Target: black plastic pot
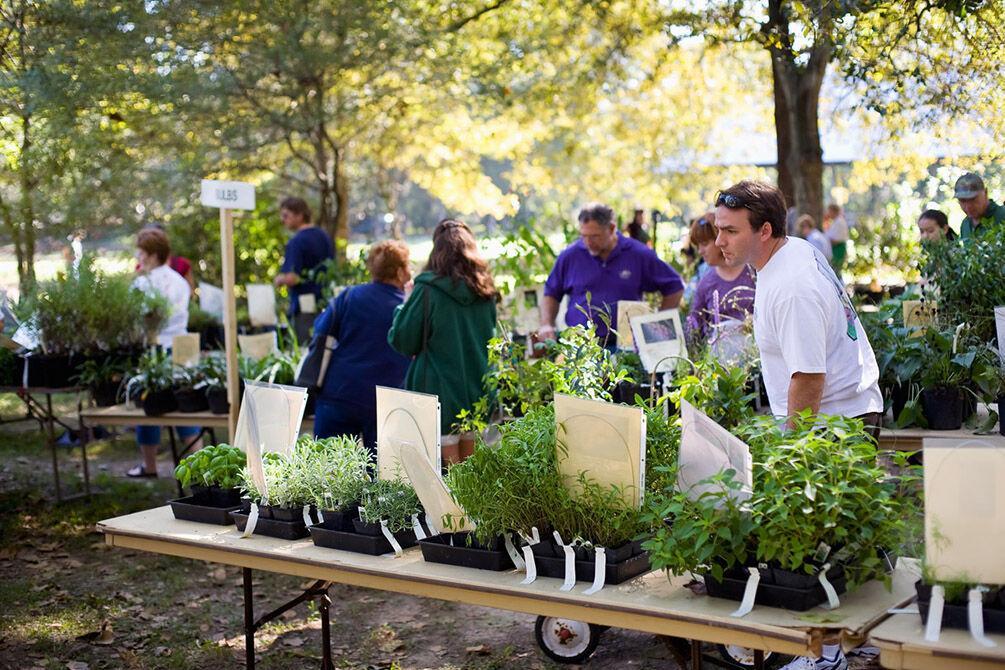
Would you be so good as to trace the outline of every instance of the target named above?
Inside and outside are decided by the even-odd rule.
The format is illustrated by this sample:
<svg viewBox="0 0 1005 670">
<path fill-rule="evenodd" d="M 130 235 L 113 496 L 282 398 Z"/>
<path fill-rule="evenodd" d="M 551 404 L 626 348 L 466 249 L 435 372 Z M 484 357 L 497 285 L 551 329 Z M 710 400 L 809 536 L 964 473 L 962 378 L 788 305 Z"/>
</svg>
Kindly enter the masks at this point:
<svg viewBox="0 0 1005 670">
<path fill-rule="evenodd" d="M 270 506 L 272 514 L 272 518 L 279 521 L 285 521 L 289 522 L 298 521 L 303 525 L 303 511 L 302 507 L 292 507 Z"/>
<path fill-rule="evenodd" d="M 1005 589 L 1000 589 L 997 593 L 993 591 L 985 594 L 983 612 L 984 630 L 988 633 L 1005 633 L 1005 604 L 1002 600 Z M 968 608 L 967 594 L 957 601 L 946 602 L 943 608 L 942 625 L 945 628 L 961 629 L 965 630 L 969 629 Z M 931 597 L 931 585 L 924 584 L 922 580 L 918 580 L 915 585 L 918 598 L 918 604 L 923 627 L 927 621 Z"/>
<path fill-rule="evenodd" d="M 608 558 L 605 569 L 605 584 L 618 584 L 651 571 L 651 566 L 648 551 L 641 554 L 632 556 L 622 562 L 613 562 Z M 561 557 L 535 557 L 538 575 L 563 579 L 565 575 L 565 561 Z M 588 561 L 575 561 L 576 581 L 593 582 L 595 574 L 595 560 L 592 555 Z"/>
<path fill-rule="evenodd" d="M 21 356 L 17 357 L 15 373 L 16 385 L 21 386 L 25 378 L 25 368 L 27 364 L 27 386 L 38 388 L 65 388 L 73 385 L 72 380 L 76 378 L 79 373 L 79 367 L 82 363 L 82 359 L 68 355 L 54 355 L 36 354 L 28 357 Z"/>
<path fill-rule="evenodd" d="M 348 532 L 354 532 L 353 520 L 358 519 L 358 505 L 353 505 L 349 507 L 341 510 L 321 510 L 321 514 L 323 518 L 323 523 L 326 528 Z"/>
<path fill-rule="evenodd" d="M 330 548 L 377 556 L 392 552 L 393 548 L 382 533 L 376 536 L 369 534 L 365 534 L 336 530 L 332 528 L 326 518 L 325 523 L 312 525 L 309 530 L 315 545 Z M 392 534 L 403 549 L 415 546 L 416 538 L 412 529 Z"/>
<path fill-rule="evenodd" d="M 383 536 L 380 523 L 376 523 L 366 522 L 359 518 L 352 518 L 352 525 L 355 533 L 364 535 L 375 536 Z"/>
<path fill-rule="evenodd" d="M 761 569 L 762 576 L 754 603 L 763 606 L 784 608 L 795 611 L 806 611 L 827 601 L 827 596 L 816 577 L 774 568 Z M 719 582 L 714 580 L 711 575 L 705 575 L 705 586 L 709 596 L 738 601 L 742 601 L 746 586 L 747 578 L 745 569 L 741 575 L 732 570 Z M 842 568 L 838 566 L 828 571 L 828 580 L 838 594 L 844 593 L 846 589 L 846 578 Z M 771 571 L 774 583 L 765 583 L 764 574 L 766 570 Z M 794 587 L 782 585 L 779 581 L 791 584 L 800 584 L 804 586 Z"/>
<path fill-rule="evenodd" d="M 1005 437 L 1005 395 L 997 397 L 997 403 L 999 419 L 999 433 Z"/>
<path fill-rule="evenodd" d="M 142 406 L 145 415 L 150 416 L 158 416 L 177 410 L 177 405 L 173 389 L 149 392 L 143 397 Z"/>
<path fill-rule="evenodd" d="M 106 381 L 95 385 L 90 388 L 91 393 L 97 407 L 107 407 L 115 405 L 117 401 L 117 395 L 120 384 L 117 382 Z"/>
<path fill-rule="evenodd" d="M 544 556 L 553 557 L 557 555 L 558 545 L 554 540 L 547 538 L 531 546 L 532 553 L 536 556 Z"/>
<path fill-rule="evenodd" d="M 470 536 L 470 547 L 468 543 L 470 533 L 445 533 L 418 541 L 425 561 L 471 568 L 496 571 L 505 570 L 513 566 L 503 546 L 502 537 L 497 537 L 486 547 L 480 545 L 474 538 Z"/>
<path fill-rule="evenodd" d="M 892 408 L 892 415 L 894 422 L 898 419 L 910 397 L 910 385 L 894 384 L 890 389 L 890 393 Z"/>
<path fill-rule="evenodd" d="M 192 491 L 193 497 L 198 504 L 203 504 L 221 507 L 241 507 L 242 503 L 240 489 L 236 488 L 230 488 L 224 489 L 216 485 L 211 486 L 194 485 L 190 486 Z"/>
<path fill-rule="evenodd" d="M 211 413 L 216 414 L 227 414 L 229 411 L 229 402 L 226 388 L 215 387 L 209 389 L 206 393 L 208 407 Z"/>
<path fill-rule="evenodd" d="M 205 391 L 188 388 L 186 389 L 176 389 L 174 393 L 177 406 L 177 411 L 185 413 L 192 413 L 206 411 L 209 407 L 208 399 Z"/>
<path fill-rule="evenodd" d="M 961 389 L 953 387 L 954 388 L 942 388 L 926 389 L 921 392 L 921 402 L 924 415 L 931 430 L 957 430 L 961 428 L 963 419 L 963 399 Z"/>
<path fill-rule="evenodd" d="M 292 540 L 304 538 L 309 535 L 307 528 L 303 522 L 302 518 L 298 521 L 282 521 L 268 518 L 264 518 L 260 515 L 253 534 Z M 231 516 L 234 520 L 239 531 L 243 532 L 247 526 L 248 515 L 240 512 L 230 512 Z"/>
<path fill-rule="evenodd" d="M 190 496 L 169 501 L 173 514 L 176 519 L 219 525 L 229 525 L 234 523 L 230 513 L 240 510 L 240 505 L 229 504 L 219 505 L 197 500 L 195 496 Z"/>
</svg>

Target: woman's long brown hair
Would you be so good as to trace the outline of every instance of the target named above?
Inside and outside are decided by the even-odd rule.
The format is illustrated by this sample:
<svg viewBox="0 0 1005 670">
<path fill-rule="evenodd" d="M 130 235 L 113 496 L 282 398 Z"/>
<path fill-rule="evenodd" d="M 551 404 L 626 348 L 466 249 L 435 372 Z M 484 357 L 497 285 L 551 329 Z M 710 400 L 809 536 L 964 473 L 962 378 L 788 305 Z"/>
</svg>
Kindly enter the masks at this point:
<svg viewBox="0 0 1005 670">
<path fill-rule="evenodd" d="M 487 263 L 479 254 L 474 236 L 469 227 L 462 222 L 451 219 L 444 219 L 437 224 L 433 234 L 433 247 L 425 269 L 441 276 L 449 277 L 455 281 L 464 282 L 475 294 L 484 299 L 493 299 L 498 295 Z"/>
</svg>

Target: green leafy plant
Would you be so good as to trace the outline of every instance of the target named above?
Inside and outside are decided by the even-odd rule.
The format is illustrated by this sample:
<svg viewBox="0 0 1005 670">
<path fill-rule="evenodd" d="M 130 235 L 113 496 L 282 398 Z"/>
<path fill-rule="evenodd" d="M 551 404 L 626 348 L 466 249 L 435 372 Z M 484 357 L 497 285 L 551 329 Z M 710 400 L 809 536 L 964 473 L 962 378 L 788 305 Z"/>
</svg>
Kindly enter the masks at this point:
<svg viewBox="0 0 1005 670">
<path fill-rule="evenodd" d="M 745 366 L 724 367 L 711 353 L 707 353 L 693 362 L 691 374 L 680 376 L 675 380 L 679 388 L 670 395 L 679 408 L 681 400 L 685 400 L 707 415 L 728 430 L 736 427 L 753 415 L 752 401 L 755 395 L 746 390 L 751 371 Z"/>
<path fill-rule="evenodd" d="M 1001 263 L 1005 255 L 1005 235 L 997 234 L 983 236 L 965 241 L 925 245 L 922 271 L 934 287 L 933 298 L 938 303 L 941 322 L 946 324 L 967 323 L 978 341 L 985 342 L 993 341 L 996 335 L 993 310 L 997 306 L 1005 305 L 1005 263 Z"/>
<path fill-rule="evenodd" d="M 134 390 L 139 392 L 142 397 L 151 392 L 170 390 L 175 387 L 175 371 L 170 354 L 162 350 L 155 348 L 144 353 L 141 357 L 137 367 L 128 382 L 127 387 L 129 391 L 128 395 L 132 396 Z"/>
<path fill-rule="evenodd" d="M 201 357 L 198 366 L 198 373 L 204 381 L 206 389 L 225 389 L 227 385 L 227 376 L 226 361 L 222 354 L 210 353 Z"/>
<path fill-rule="evenodd" d="M 238 487 L 242 482 L 241 474 L 246 465 L 246 458 L 243 451 L 228 444 L 221 444 L 213 446 L 208 446 L 184 458 L 175 469 L 175 476 L 184 488 L 192 485 L 217 486 L 226 489 Z"/>
<path fill-rule="evenodd" d="M 361 500 L 363 490 L 369 479 L 369 471 L 373 465 L 370 453 L 358 440 L 348 436 L 315 439 L 308 455 L 305 459 L 306 473 L 309 483 L 311 501 L 320 509 L 339 511 Z M 300 440 L 313 440 L 305 437 Z"/>
<path fill-rule="evenodd" d="M 412 514 L 422 514 L 421 504 L 413 488 L 402 480 L 377 480 L 369 481 L 362 489 L 360 511 L 360 519 L 368 523 L 379 523 L 386 520 L 388 529 L 393 533 L 404 531 L 412 527 Z"/>
<path fill-rule="evenodd" d="M 110 353 L 105 355 L 99 355 L 88 358 L 81 366 L 74 382 L 78 384 L 92 388 L 105 384 L 120 384 L 130 370 L 134 367 L 135 363 L 130 356 Z"/>
</svg>

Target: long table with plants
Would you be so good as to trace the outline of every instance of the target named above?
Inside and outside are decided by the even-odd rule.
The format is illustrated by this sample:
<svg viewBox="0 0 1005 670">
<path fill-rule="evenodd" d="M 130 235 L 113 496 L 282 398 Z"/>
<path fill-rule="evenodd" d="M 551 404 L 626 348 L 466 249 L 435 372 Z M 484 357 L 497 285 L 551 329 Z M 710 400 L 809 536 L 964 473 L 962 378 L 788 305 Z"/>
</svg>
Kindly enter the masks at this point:
<svg viewBox="0 0 1005 670">
<path fill-rule="evenodd" d="M 1005 666 L 1005 634 L 990 633 L 987 637 L 997 645 L 988 648 L 975 641 L 968 630 L 943 628 L 937 642 L 927 642 L 924 638 L 924 626 L 918 615 L 910 613 L 894 614 L 870 633 L 870 642 L 880 649 L 880 664 L 885 668 L 901 670 L 998 670 Z"/>
<path fill-rule="evenodd" d="M 840 607 L 830 612 L 819 610 L 802 613 L 760 606 L 741 619 L 730 616 L 737 603 L 698 595 L 685 587 L 686 579 L 669 580 L 661 573 L 651 573 L 617 586 L 609 585 L 591 596 L 582 595 L 582 586 L 567 592 L 559 591 L 562 579 L 542 577 L 530 584 L 521 584 L 524 575 L 513 570 L 499 572 L 426 562 L 418 548 L 406 549 L 400 557 L 374 556 L 315 545 L 310 539 L 290 540 L 254 535 L 246 539 L 234 526 L 218 526 L 174 519 L 170 508 L 165 506 L 99 522 L 98 527 L 108 545 L 308 578 L 541 615 L 567 617 L 588 622 L 722 644 L 731 644 L 781 653 L 802 655 L 818 653 L 823 637 L 838 634 L 858 641 L 886 616 L 887 609 L 901 605 L 913 596 L 913 583 L 918 577 L 904 570 L 894 571 L 891 590 L 875 580 L 842 597 Z"/>
</svg>

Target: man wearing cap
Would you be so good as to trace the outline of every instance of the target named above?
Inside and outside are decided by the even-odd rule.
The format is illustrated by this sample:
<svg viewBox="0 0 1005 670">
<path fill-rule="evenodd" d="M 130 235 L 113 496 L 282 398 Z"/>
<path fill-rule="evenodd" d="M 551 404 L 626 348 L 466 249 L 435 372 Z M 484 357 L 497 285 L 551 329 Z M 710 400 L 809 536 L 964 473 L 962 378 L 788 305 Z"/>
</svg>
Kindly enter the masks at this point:
<svg viewBox="0 0 1005 670">
<path fill-rule="evenodd" d="M 967 173 L 958 179 L 955 185 L 955 196 L 966 216 L 961 225 L 960 234 L 962 239 L 976 238 L 985 234 L 990 230 L 999 228 L 1005 220 L 1005 207 L 989 199 L 985 185 L 982 179 L 976 173 Z"/>
<path fill-rule="evenodd" d="M 675 308 L 679 305 L 683 291 L 683 283 L 679 274 L 642 243 L 619 233 L 610 207 L 600 204 L 591 204 L 583 208 L 578 215 L 580 240 L 571 245 L 560 254 L 546 282 L 541 309 L 541 326 L 537 334 L 544 339 L 553 339 L 560 302 L 566 294 L 571 299 L 566 314 L 566 325 L 573 326 L 593 321 L 599 338 L 609 346 L 616 343 L 608 340 L 609 329 L 603 318 L 609 318 L 611 330 L 616 330 L 617 301 L 640 301 L 644 293 L 657 291 L 663 295 L 661 309 Z"/>
</svg>

